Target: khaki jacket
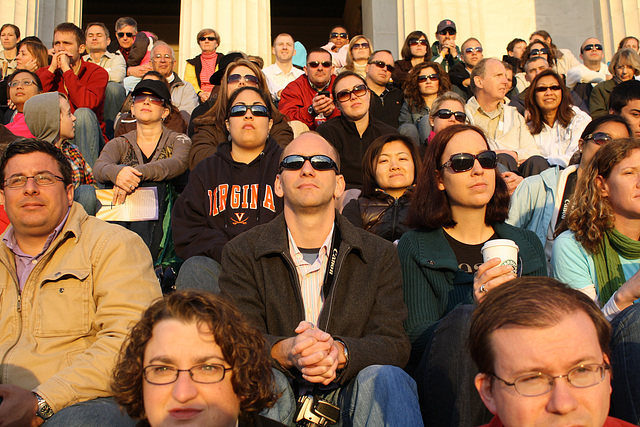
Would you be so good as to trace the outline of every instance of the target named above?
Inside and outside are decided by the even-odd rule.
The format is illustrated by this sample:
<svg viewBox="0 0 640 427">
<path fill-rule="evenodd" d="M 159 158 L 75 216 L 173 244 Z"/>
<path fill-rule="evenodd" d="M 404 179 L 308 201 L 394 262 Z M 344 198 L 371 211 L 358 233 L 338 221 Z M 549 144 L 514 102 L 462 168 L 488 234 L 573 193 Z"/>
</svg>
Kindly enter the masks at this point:
<svg viewBox="0 0 640 427">
<path fill-rule="evenodd" d="M 121 227 L 104 222 L 86 214 L 79 204 L 74 203 L 65 225 L 31 273 L 20 295 L 13 252 L 0 242 L 0 383 L 16 385 L 36 392 L 46 400 L 55 412 L 76 403 L 110 395 L 110 377 L 116 356 L 129 329 L 140 317 L 142 311 L 155 299 L 162 295 L 152 265 L 152 259 L 146 246 L 137 235 Z"/>
</svg>

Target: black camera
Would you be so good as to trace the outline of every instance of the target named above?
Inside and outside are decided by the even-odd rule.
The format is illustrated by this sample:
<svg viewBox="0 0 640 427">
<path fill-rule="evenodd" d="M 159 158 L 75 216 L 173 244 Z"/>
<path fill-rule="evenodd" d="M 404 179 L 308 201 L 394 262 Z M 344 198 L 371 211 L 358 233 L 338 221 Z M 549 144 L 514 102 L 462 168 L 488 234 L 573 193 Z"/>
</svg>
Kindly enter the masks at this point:
<svg viewBox="0 0 640 427">
<path fill-rule="evenodd" d="M 340 413 L 340 409 L 336 406 L 326 401 L 320 399 L 314 395 L 299 396 L 297 407 L 296 425 L 302 427 L 328 426 L 337 423 Z"/>
</svg>

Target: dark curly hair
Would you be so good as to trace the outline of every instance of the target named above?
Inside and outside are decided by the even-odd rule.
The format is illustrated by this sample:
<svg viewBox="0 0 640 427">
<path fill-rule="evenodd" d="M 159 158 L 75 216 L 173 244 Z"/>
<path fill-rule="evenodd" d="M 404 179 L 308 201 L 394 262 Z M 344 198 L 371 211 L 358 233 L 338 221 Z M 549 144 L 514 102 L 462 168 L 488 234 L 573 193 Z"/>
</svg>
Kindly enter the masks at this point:
<svg viewBox="0 0 640 427">
<path fill-rule="evenodd" d="M 403 86 L 405 99 L 407 100 L 409 105 L 413 110 L 417 110 L 425 106 L 425 102 L 419 90 L 418 77 L 422 71 L 427 68 L 433 68 L 436 72 L 439 78 L 439 86 L 437 95 L 439 96 L 451 90 L 451 83 L 448 75 L 438 63 L 430 61 L 426 61 L 415 65 L 412 69 L 411 69 Z"/>
<path fill-rule="evenodd" d="M 408 221 L 411 226 L 417 229 L 430 230 L 455 227 L 457 224 L 453 217 L 447 193 L 438 188 L 439 177 L 442 161 L 442 156 L 449 141 L 457 134 L 469 130 L 478 133 L 484 140 L 488 151 L 490 147 L 483 131 L 475 125 L 455 124 L 439 132 L 427 146 L 426 152 L 423 158 L 422 167 L 416 181 L 417 183 L 412 198 Z M 510 198 L 506 184 L 496 169 L 495 178 L 495 189 L 492 197 L 488 202 L 485 214 L 485 224 L 489 225 L 495 222 L 504 222 L 508 216 Z"/>
<path fill-rule="evenodd" d="M 273 389 L 274 382 L 271 367 L 271 358 L 261 333 L 249 324 L 231 303 L 219 295 L 193 291 L 181 291 L 172 294 L 156 301 L 143 313 L 140 321 L 132 328 L 121 349 L 112 376 L 111 386 L 115 399 L 133 419 L 142 419 L 146 418 L 143 400 L 143 363 L 146 346 L 152 336 L 154 326 L 163 320 L 172 319 L 205 325 L 211 329 L 215 342 L 221 349 L 224 359 L 231 366 L 232 372 L 231 380 L 234 392 L 240 399 L 241 417 L 247 417 L 273 405 L 278 398 Z"/>
<path fill-rule="evenodd" d="M 571 94 L 562 77 L 552 69 L 545 69 L 536 76 L 532 82 L 525 96 L 525 108 L 530 112 L 530 121 L 528 124 L 529 130 L 532 135 L 537 135 L 542 131 L 543 127 L 544 115 L 540 106 L 537 101 L 535 89 L 539 80 L 547 76 L 551 76 L 555 79 L 557 84 L 561 89 L 561 101 L 556 113 L 555 119 L 564 127 L 568 127 L 576 113 L 572 108 L 573 103 Z M 551 127 L 555 123 L 547 123 Z"/>
</svg>

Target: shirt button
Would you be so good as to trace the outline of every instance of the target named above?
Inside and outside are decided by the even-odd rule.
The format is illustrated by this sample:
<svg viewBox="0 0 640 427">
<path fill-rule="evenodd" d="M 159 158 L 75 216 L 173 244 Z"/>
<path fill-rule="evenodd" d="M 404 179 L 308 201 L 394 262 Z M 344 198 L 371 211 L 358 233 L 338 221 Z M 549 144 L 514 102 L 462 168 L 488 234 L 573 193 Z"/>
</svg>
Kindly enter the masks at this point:
<svg viewBox="0 0 640 427">
<path fill-rule="evenodd" d="M 34 259 L 30 262 L 35 265 L 35 263 L 36 265 L 38 261 L 35 259 Z"/>
</svg>

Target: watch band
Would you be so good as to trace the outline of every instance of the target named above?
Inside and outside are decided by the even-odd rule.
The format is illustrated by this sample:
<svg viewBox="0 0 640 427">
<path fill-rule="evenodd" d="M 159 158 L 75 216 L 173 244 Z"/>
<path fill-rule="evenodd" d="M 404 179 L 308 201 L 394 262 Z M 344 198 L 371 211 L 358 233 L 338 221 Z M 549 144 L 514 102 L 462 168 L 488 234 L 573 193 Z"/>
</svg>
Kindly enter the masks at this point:
<svg viewBox="0 0 640 427">
<path fill-rule="evenodd" d="M 41 396 L 34 392 L 37 400 L 38 409 L 37 410 L 36 415 L 45 421 L 49 419 L 50 417 L 54 415 L 54 411 L 52 409 L 49 405 Z"/>
<path fill-rule="evenodd" d="M 319 114 L 314 110 L 313 105 L 310 105 L 308 109 L 308 113 L 313 117 L 317 116 Z"/>
</svg>

